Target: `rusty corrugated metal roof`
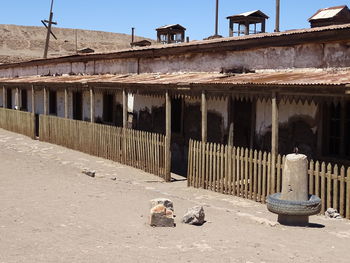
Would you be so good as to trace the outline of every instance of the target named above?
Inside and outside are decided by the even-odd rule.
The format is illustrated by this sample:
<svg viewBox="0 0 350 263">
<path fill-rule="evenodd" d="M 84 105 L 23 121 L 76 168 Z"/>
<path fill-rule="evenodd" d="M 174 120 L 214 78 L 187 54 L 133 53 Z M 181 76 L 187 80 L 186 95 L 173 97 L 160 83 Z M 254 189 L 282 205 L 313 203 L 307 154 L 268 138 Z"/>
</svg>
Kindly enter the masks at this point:
<svg viewBox="0 0 350 263">
<path fill-rule="evenodd" d="M 305 70 L 283 71 L 275 71 L 255 73 L 237 74 L 205 73 L 183 73 L 161 74 L 150 73 L 148 74 L 129 74 L 107 75 L 94 75 L 72 76 L 67 75 L 61 76 L 41 76 L 24 77 L 8 79 L 0 79 L 0 83 L 5 84 L 46 84 L 65 84 L 63 83 L 72 84 L 92 84 L 96 83 L 115 84 L 121 84 L 170 85 L 211 84 L 216 84 L 219 86 L 223 84 L 238 85 L 257 85 L 280 86 L 284 85 L 307 86 L 338 86 L 350 84 L 350 69 L 339 69 L 335 70 Z"/>
</svg>

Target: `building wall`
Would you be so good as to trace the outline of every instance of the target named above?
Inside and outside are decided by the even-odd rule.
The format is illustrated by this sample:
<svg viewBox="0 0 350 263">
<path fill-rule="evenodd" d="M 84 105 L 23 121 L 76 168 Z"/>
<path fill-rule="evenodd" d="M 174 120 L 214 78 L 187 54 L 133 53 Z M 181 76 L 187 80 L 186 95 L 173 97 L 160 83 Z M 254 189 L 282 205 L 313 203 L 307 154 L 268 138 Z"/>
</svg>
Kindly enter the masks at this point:
<svg viewBox="0 0 350 263">
<path fill-rule="evenodd" d="M 286 154 L 292 152 L 294 147 L 298 147 L 300 152 L 304 153 L 311 157 L 316 154 L 317 131 L 318 117 L 318 106 L 313 102 L 309 104 L 300 102 L 285 102 L 281 101 L 279 104 L 279 153 Z M 271 101 L 262 101 L 258 100 L 256 107 L 256 141 L 255 141 L 257 148 L 265 150 L 270 150 L 271 140 L 271 125 L 272 121 L 271 106 Z"/>
<path fill-rule="evenodd" d="M 350 43 L 340 42 L 342 43 L 308 44 L 298 45 L 287 47 L 277 47 L 263 48 L 241 51 L 235 51 L 215 53 L 191 53 L 139 59 L 135 58 L 115 59 L 96 61 L 67 63 L 63 63 L 35 66 L 21 66 L 11 69 L 0 69 L 0 77 L 32 76 L 36 75 L 80 73 L 85 74 L 104 74 L 146 73 L 196 72 L 218 72 L 242 67 L 254 70 L 273 69 L 310 68 L 345 67 L 350 67 Z"/>
<path fill-rule="evenodd" d="M 38 114 L 43 114 L 44 112 L 44 94 L 43 89 L 39 90 L 36 90 L 35 93 L 35 113 Z"/>
<path fill-rule="evenodd" d="M 64 103 L 65 95 L 64 96 L 65 92 L 63 91 L 57 91 L 57 115 L 58 117 L 62 117 L 63 119 L 65 112 L 65 107 Z"/>
</svg>

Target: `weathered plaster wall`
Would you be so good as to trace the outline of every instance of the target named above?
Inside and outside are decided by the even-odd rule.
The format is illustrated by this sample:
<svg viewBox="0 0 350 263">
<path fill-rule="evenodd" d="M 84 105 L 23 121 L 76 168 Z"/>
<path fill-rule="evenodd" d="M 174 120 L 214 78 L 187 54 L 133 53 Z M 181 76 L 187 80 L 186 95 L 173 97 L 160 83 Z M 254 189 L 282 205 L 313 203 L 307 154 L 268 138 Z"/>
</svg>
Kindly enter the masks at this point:
<svg viewBox="0 0 350 263">
<path fill-rule="evenodd" d="M 311 104 L 298 102 L 279 102 L 279 151 L 283 154 L 290 153 L 294 147 L 298 147 L 300 151 L 310 156 L 315 155 L 316 151 L 317 127 L 318 109 L 317 105 L 313 102 Z M 271 102 L 261 101 L 257 101 L 256 114 L 256 143 L 258 148 L 269 151 L 271 143 Z"/>
<path fill-rule="evenodd" d="M 31 112 L 32 112 L 32 91 L 33 90 L 29 89 L 27 91 L 27 99 L 28 111 Z"/>
<path fill-rule="evenodd" d="M 18 67 L 14 69 L 0 69 L 0 77 L 10 77 L 36 75 L 79 73 L 92 74 L 104 74 L 109 73 L 114 74 L 137 73 L 147 73 L 156 72 L 160 73 L 183 72 L 220 72 L 223 68 L 227 70 L 234 68 L 239 68 L 243 67 L 256 70 L 269 69 L 312 68 L 341 67 L 350 67 L 350 43 L 343 43 L 309 44 L 298 45 L 287 47 L 277 47 L 263 48 L 251 50 L 214 53 L 200 53 L 196 54 L 192 53 L 151 58 L 140 58 L 138 63 L 138 58 L 115 59 L 96 61 L 69 63 L 61 63 L 46 65 L 26 67 Z"/>
<path fill-rule="evenodd" d="M 103 93 L 98 92 L 98 93 L 95 94 L 95 119 L 101 119 L 102 121 L 103 107 Z"/>
<path fill-rule="evenodd" d="M 16 103 L 15 105 L 15 101 L 16 97 L 15 99 L 16 95 L 16 89 L 11 89 L 11 95 L 12 93 L 11 99 L 12 105 L 12 109 L 15 109 Z"/>
<path fill-rule="evenodd" d="M 35 93 L 35 113 L 38 114 L 43 114 L 44 112 L 44 99 L 43 101 L 44 95 L 42 88 L 41 90 L 36 90 Z"/>
<path fill-rule="evenodd" d="M 91 121 L 90 114 L 91 107 L 90 98 L 90 92 L 88 91 L 83 91 L 82 95 L 83 97 L 83 120 L 87 121 Z"/>
<path fill-rule="evenodd" d="M 64 91 L 57 91 L 57 115 L 58 117 L 62 117 L 63 118 L 65 113 L 64 96 Z"/>
</svg>

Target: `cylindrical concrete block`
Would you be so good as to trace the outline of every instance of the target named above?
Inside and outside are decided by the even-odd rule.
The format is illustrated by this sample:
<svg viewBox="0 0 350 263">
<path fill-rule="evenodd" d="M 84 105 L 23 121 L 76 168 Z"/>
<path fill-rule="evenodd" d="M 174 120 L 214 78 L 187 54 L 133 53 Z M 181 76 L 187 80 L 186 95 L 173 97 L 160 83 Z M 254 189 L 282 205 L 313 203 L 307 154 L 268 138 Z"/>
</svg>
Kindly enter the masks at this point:
<svg viewBox="0 0 350 263">
<path fill-rule="evenodd" d="M 308 164 L 306 155 L 301 154 L 290 154 L 286 156 L 283 173 L 281 200 L 302 201 L 308 201 L 308 185 L 307 164 Z"/>
</svg>

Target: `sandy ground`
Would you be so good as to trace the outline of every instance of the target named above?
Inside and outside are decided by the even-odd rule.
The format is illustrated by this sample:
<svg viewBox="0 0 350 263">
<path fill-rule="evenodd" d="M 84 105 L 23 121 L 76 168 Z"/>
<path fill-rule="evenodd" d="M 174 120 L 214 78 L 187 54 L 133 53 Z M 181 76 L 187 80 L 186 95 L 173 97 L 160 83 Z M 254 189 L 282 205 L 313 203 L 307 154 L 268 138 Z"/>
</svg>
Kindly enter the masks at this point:
<svg viewBox="0 0 350 263">
<path fill-rule="evenodd" d="M 266 211 L 265 205 L 238 198 L 186 187 L 186 181 L 178 181 L 171 183 L 164 183 L 155 176 L 113 162 L 37 141 L 12 133 L 0 129 L 0 262 L 181 262 L 350 262 L 350 222 L 346 220 L 335 220 L 327 219 L 323 216 L 313 216 L 310 221 L 316 225 L 308 228 L 287 227 L 276 224 L 276 216 Z M 174 201 L 177 226 L 173 228 L 153 228 L 148 226 L 149 200 L 158 197 L 167 197 Z M 199 204 L 205 207 L 207 223 L 199 227 L 181 224 L 181 217 L 188 208 Z M 84 167 L 96 170 L 98 177 L 92 178 L 80 173 Z"/>
</svg>

